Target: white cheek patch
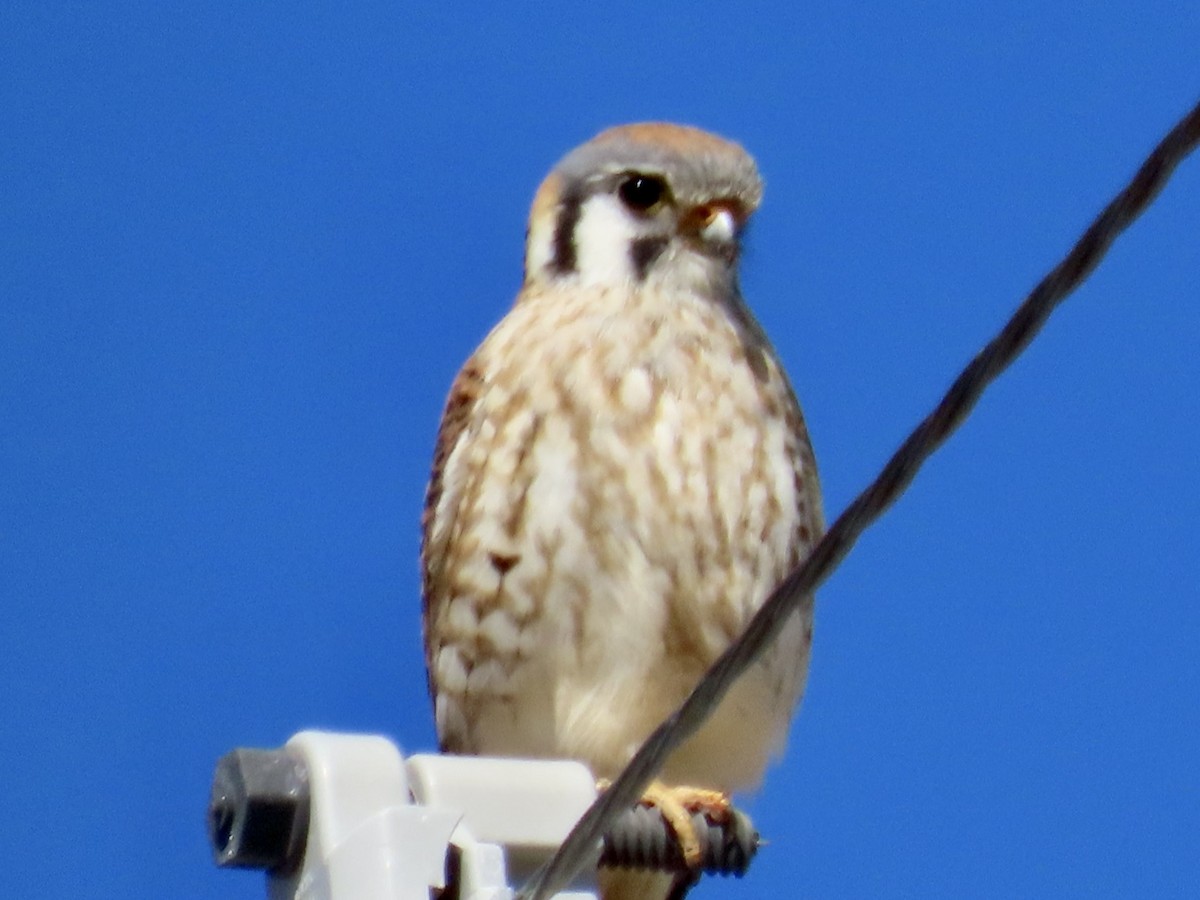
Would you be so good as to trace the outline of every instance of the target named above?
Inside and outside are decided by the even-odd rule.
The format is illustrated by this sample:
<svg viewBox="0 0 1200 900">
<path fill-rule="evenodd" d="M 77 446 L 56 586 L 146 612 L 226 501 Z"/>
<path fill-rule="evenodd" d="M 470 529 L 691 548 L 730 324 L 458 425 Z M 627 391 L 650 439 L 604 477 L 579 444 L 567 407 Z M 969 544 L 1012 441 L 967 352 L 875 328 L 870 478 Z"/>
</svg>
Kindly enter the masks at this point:
<svg viewBox="0 0 1200 900">
<path fill-rule="evenodd" d="M 605 194 L 597 194 L 588 198 L 582 205 L 579 219 L 574 230 L 574 242 L 576 253 L 576 268 L 582 284 L 615 284 L 632 280 L 635 276 L 630 247 L 638 235 L 635 224 L 615 197 Z"/>
</svg>

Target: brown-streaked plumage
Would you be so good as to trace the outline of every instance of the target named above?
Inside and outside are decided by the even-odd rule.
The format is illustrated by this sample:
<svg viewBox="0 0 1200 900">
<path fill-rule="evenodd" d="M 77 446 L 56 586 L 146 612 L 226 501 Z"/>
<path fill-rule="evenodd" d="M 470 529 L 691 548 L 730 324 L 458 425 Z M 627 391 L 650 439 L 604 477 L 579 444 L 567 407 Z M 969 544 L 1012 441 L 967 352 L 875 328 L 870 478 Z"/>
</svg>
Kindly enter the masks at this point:
<svg viewBox="0 0 1200 900">
<path fill-rule="evenodd" d="M 815 464 L 801 411 L 777 356 L 738 293 L 737 264 L 741 230 L 760 202 L 762 187 L 754 162 L 740 146 L 695 128 L 651 122 L 610 129 L 565 156 L 535 195 L 529 223 L 524 284 L 513 307 L 466 363 L 452 386 L 438 438 L 423 522 L 422 558 L 427 662 L 440 744 L 446 752 L 582 759 L 600 779 L 615 777 L 650 731 L 675 709 L 778 582 L 807 552 L 824 527 Z M 758 785 L 769 758 L 780 750 L 806 678 L 812 629 L 811 601 L 732 690 L 703 729 L 671 756 L 659 777 L 667 784 L 735 791 Z M 606 874 L 605 897 L 666 897 L 670 879 Z"/>
</svg>

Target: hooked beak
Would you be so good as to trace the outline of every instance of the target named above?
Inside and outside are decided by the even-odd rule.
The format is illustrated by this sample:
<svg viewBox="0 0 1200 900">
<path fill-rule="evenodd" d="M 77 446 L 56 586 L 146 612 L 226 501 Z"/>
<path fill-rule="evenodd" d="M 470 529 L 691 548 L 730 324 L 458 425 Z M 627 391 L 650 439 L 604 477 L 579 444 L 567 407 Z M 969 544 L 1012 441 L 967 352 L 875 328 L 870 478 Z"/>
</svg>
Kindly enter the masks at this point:
<svg viewBox="0 0 1200 900">
<path fill-rule="evenodd" d="M 687 212 L 682 223 L 684 231 L 693 235 L 707 251 L 731 261 L 736 257 L 738 241 L 745 218 L 740 205 L 730 201 L 721 200 L 697 206 Z"/>
<path fill-rule="evenodd" d="M 726 207 L 712 207 L 707 216 L 707 220 L 702 226 L 699 231 L 700 236 L 707 241 L 718 243 L 726 243 L 734 240 L 737 236 L 739 228 L 734 212 Z"/>
</svg>

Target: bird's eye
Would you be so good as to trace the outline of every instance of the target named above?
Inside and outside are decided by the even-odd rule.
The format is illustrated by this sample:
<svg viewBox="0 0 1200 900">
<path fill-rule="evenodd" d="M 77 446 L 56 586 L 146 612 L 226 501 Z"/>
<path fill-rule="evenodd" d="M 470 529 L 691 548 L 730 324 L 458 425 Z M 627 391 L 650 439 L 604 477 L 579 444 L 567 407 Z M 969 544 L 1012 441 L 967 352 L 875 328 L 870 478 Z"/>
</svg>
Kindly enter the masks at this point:
<svg viewBox="0 0 1200 900">
<path fill-rule="evenodd" d="M 619 195 L 622 201 L 628 208 L 637 212 L 647 212 L 659 203 L 665 196 L 667 192 L 666 183 L 661 177 L 634 173 L 627 176 L 621 183 L 618 190 Z"/>
</svg>

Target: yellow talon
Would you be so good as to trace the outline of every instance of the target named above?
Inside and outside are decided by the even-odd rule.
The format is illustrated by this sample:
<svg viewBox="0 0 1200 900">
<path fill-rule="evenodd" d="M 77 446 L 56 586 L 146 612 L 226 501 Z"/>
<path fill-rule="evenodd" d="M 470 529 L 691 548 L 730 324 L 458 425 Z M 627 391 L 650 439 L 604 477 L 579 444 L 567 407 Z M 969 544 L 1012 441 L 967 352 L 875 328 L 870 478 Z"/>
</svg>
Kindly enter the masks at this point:
<svg viewBox="0 0 1200 900">
<path fill-rule="evenodd" d="M 646 789 L 639 801 L 640 805 L 657 810 L 674 835 L 682 856 L 689 869 L 698 870 L 703 862 L 703 849 L 691 816 L 699 812 L 715 825 L 729 822 L 732 804 L 728 794 L 714 789 L 668 785 L 656 779 Z M 612 784 L 611 779 L 601 778 L 596 781 L 597 790 L 604 793 Z"/>
<path fill-rule="evenodd" d="M 670 786 L 656 780 L 648 787 L 640 801 L 644 806 L 656 808 L 673 832 L 685 862 L 690 869 L 698 869 L 703 862 L 703 849 L 691 816 L 699 812 L 715 824 L 728 821 L 732 807 L 729 796 L 723 792 L 711 789 L 686 786 Z"/>
</svg>

